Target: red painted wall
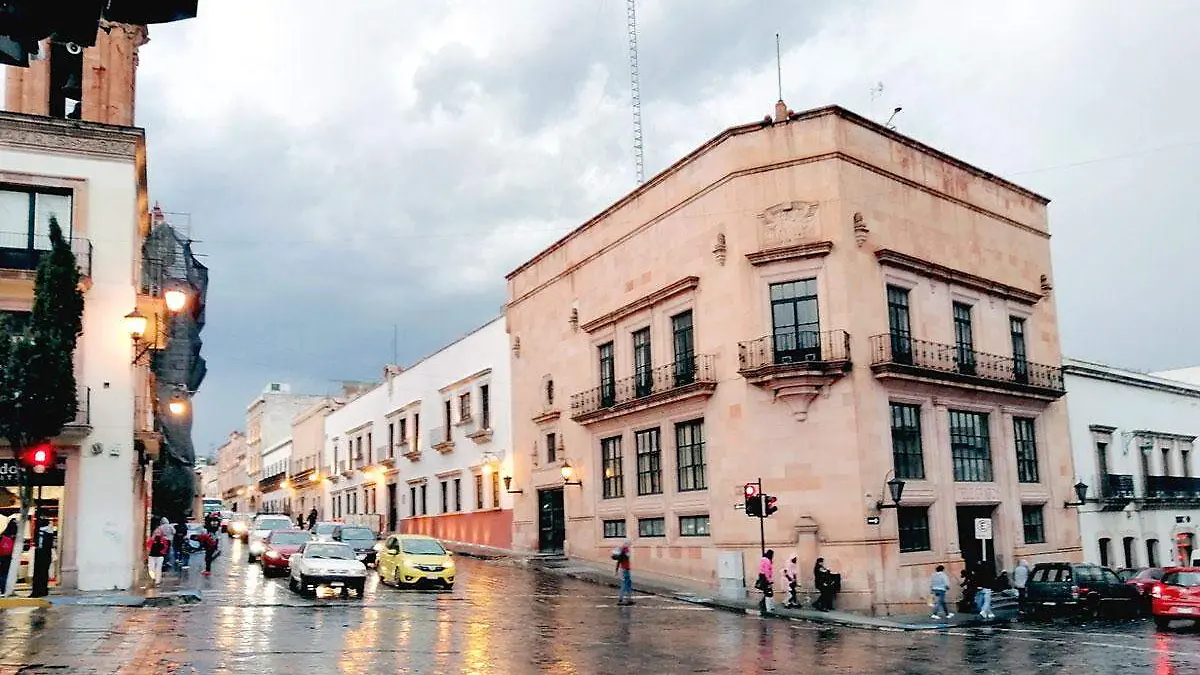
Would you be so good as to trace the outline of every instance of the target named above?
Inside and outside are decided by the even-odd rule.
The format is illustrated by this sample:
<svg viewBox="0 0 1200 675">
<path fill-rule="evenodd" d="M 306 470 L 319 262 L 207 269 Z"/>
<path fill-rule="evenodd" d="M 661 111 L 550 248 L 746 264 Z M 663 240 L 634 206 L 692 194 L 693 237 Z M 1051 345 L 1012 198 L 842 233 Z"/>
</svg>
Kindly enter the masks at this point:
<svg viewBox="0 0 1200 675">
<path fill-rule="evenodd" d="M 471 513 L 456 513 L 433 516 L 404 518 L 400 522 L 400 532 L 408 534 L 423 534 L 442 540 L 468 543 L 503 549 L 512 549 L 512 510 L 491 510 Z"/>
</svg>

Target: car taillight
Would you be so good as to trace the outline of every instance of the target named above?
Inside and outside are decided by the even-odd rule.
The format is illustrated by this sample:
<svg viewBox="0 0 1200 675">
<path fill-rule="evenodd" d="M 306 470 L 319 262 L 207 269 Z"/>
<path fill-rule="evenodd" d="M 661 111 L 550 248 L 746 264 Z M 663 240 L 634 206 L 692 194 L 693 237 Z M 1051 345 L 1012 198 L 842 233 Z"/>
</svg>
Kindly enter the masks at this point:
<svg viewBox="0 0 1200 675">
<path fill-rule="evenodd" d="M 1086 591 L 1086 589 L 1081 589 L 1079 586 L 1073 585 L 1071 587 L 1071 595 L 1072 599 L 1078 599 L 1080 595 L 1081 591 Z"/>
</svg>

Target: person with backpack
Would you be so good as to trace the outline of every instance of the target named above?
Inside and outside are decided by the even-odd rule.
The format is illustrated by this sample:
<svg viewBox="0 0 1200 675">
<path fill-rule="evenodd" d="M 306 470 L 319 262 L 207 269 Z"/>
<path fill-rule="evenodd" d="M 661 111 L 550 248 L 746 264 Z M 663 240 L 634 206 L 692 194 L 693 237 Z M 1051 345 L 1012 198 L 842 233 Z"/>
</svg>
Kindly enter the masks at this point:
<svg viewBox="0 0 1200 675">
<path fill-rule="evenodd" d="M 180 572 L 189 567 L 190 559 L 190 549 L 187 539 L 187 529 L 185 525 L 181 524 L 176 526 L 172 541 L 172 546 L 174 553 L 174 560 Z"/>
<path fill-rule="evenodd" d="M 633 591 L 631 572 L 631 540 L 625 539 L 621 546 L 614 550 L 612 557 L 616 562 L 615 568 L 620 578 L 620 584 L 617 605 L 630 605 L 634 604 L 632 599 Z"/>
<path fill-rule="evenodd" d="M 0 595 L 6 591 L 8 576 L 14 554 L 14 550 L 18 526 L 18 518 L 13 515 L 9 520 L 3 531 L 0 535 Z"/>
<path fill-rule="evenodd" d="M 206 531 L 196 537 L 204 553 L 205 569 L 200 573 L 204 576 L 210 576 L 212 563 L 220 554 L 219 547 L 219 541 L 214 534 Z"/>
<path fill-rule="evenodd" d="M 170 540 L 160 531 L 156 530 L 147 542 L 148 567 L 152 585 L 157 585 L 161 580 L 164 560 L 170 549 Z"/>
</svg>

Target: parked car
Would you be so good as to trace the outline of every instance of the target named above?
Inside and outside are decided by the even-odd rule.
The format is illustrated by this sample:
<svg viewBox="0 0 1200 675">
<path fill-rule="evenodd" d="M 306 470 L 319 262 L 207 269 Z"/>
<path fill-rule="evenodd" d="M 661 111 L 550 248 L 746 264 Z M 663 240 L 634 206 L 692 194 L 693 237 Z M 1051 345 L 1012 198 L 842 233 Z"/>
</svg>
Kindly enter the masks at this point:
<svg viewBox="0 0 1200 675">
<path fill-rule="evenodd" d="M 290 559 L 289 587 L 295 592 L 302 593 L 315 592 L 318 587 L 322 585 L 341 590 L 346 593 L 353 589 L 361 597 L 365 588 L 367 572 L 365 565 L 359 561 L 353 549 L 349 545 L 335 542 L 323 542 L 311 541 L 304 544 Z"/>
<path fill-rule="evenodd" d="M 1160 582 L 1165 572 L 1164 568 L 1158 567 L 1140 568 L 1133 577 L 1126 580 L 1125 583 L 1137 589 L 1141 606 L 1140 609 L 1147 614 L 1150 611 L 1151 599 L 1151 592 L 1154 586 Z"/>
<path fill-rule="evenodd" d="M 1131 611 L 1139 597 L 1138 588 L 1121 582 L 1113 571 L 1107 568 L 1085 563 L 1038 563 L 1034 568 L 1027 583 L 1026 598 L 1021 610 L 1032 615 L 1047 613 L 1075 613 L 1087 616 L 1095 616 L 1114 603 L 1123 605 L 1124 611 Z"/>
<path fill-rule="evenodd" d="M 321 541 L 334 541 L 333 536 L 334 531 L 342 524 L 330 521 L 316 522 L 310 531 L 316 540 Z"/>
<path fill-rule="evenodd" d="M 293 530 L 295 526 L 290 517 L 283 515 L 276 515 L 263 514 L 255 517 L 250 527 L 250 532 L 248 538 L 248 562 L 252 563 L 256 562 L 258 557 L 266 550 L 263 540 L 272 530 Z"/>
<path fill-rule="evenodd" d="M 1166 630 L 1173 619 L 1185 619 L 1194 622 L 1200 621 L 1200 567 L 1178 567 L 1167 569 L 1161 581 L 1151 588 L 1151 612 L 1158 630 Z"/>
<path fill-rule="evenodd" d="M 378 538 L 371 528 L 360 526 L 340 524 L 335 527 L 332 536 L 333 541 L 344 543 L 351 546 L 354 550 L 358 560 L 369 566 L 374 565 L 376 561 Z"/>
<path fill-rule="evenodd" d="M 264 550 L 260 558 L 262 569 L 264 576 L 271 576 L 277 573 L 286 573 L 289 568 L 290 558 L 306 543 L 312 539 L 307 531 L 297 529 L 287 530 L 281 530 L 270 531 L 263 540 Z"/>
<path fill-rule="evenodd" d="M 456 572 L 456 566 L 451 554 L 435 539 L 421 535 L 401 535 L 388 536 L 379 552 L 378 565 L 380 579 L 396 586 L 436 585 L 448 589 L 453 588 Z"/>
</svg>

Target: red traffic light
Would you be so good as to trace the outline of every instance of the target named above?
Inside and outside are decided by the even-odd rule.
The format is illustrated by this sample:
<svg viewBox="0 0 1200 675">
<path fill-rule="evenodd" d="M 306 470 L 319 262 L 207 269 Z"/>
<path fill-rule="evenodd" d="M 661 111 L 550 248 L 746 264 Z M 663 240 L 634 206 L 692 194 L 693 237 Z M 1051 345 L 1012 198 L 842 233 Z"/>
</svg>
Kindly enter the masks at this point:
<svg viewBox="0 0 1200 675">
<path fill-rule="evenodd" d="M 769 517 L 779 510 L 776 503 L 778 498 L 768 494 L 765 498 L 766 504 L 765 506 L 764 517 Z"/>
<path fill-rule="evenodd" d="M 759 489 L 756 483 L 746 483 L 744 489 L 746 499 L 753 498 L 759 494 Z"/>
<path fill-rule="evenodd" d="M 22 453 L 21 462 L 27 469 L 39 474 L 44 473 L 55 464 L 56 459 L 53 447 L 48 444 L 42 444 L 27 449 Z"/>
</svg>

